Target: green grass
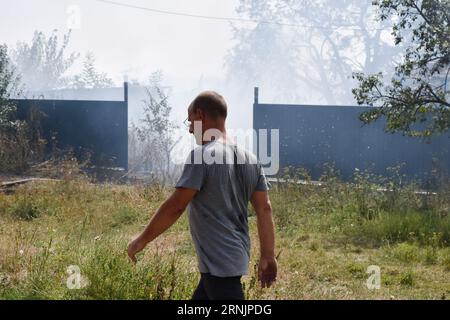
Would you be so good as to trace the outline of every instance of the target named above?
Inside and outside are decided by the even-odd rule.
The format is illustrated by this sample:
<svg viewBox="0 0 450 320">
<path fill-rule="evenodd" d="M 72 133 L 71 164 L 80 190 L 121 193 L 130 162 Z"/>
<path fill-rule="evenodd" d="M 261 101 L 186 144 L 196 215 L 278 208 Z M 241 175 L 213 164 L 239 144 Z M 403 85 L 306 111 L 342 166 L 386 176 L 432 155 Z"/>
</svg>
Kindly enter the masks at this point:
<svg viewBox="0 0 450 320">
<path fill-rule="evenodd" d="M 323 187 L 288 184 L 274 185 L 270 192 L 276 226 L 279 273 L 277 284 L 269 289 L 262 289 L 256 280 L 256 268 L 258 257 L 258 240 L 254 213 L 250 210 L 249 220 L 253 247 L 249 275 L 243 278 L 247 299 L 439 299 L 450 297 L 450 192 L 444 188 L 436 195 L 416 195 L 412 186 L 399 187 L 390 193 L 377 191 L 377 184 L 361 178 L 353 183 L 344 183 L 336 179 L 328 179 L 328 185 Z M 197 263 L 185 215 L 167 232 L 150 245 L 138 258 L 139 262 L 135 267 L 129 262 L 126 252 L 127 243 L 144 228 L 150 217 L 171 190 L 159 187 L 92 185 L 84 179 L 58 182 L 43 182 L 23 185 L 12 195 L 0 194 L 0 299 L 189 299 L 198 281 Z M 377 265 L 381 270 L 381 290 L 369 290 L 365 284 L 368 278 L 367 267 Z M 77 266 L 81 273 L 81 289 L 68 289 L 67 284 L 73 276 L 71 266 Z"/>
</svg>

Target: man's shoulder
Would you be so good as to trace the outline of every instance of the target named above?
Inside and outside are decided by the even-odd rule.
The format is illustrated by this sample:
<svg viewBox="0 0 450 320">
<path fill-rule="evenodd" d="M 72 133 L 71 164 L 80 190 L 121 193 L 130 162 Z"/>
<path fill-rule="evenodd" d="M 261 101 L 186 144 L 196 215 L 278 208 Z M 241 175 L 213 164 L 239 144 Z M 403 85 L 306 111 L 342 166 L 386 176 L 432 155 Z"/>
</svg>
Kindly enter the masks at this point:
<svg viewBox="0 0 450 320">
<path fill-rule="evenodd" d="M 236 148 L 238 156 L 239 157 L 238 160 L 245 161 L 242 163 L 253 164 L 257 164 L 258 162 L 257 156 L 251 151 L 248 149 L 240 145 L 236 145 Z M 240 162 L 241 161 L 237 162 L 240 163 Z"/>
<path fill-rule="evenodd" d="M 198 146 L 196 147 L 190 151 L 186 159 L 185 164 L 202 164 L 202 161 L 204 149 L 205 146 Z"/>
<path fill-rule="evenodd" d="M 243 146 L 233 143 L 225 143 L 213 141 L 204 145 L 198 146 L 191 150 L 186 160 L 186 164 L 204 164 L 205 156 L 212 156 L 217 159 L 224 157 L 225 161 L 234 159 L 233 153 L 236 151 L 237 160 L 239 164 L 258 164 L 258 160 L 256 155 L 251 151 Z"/>
</svg>

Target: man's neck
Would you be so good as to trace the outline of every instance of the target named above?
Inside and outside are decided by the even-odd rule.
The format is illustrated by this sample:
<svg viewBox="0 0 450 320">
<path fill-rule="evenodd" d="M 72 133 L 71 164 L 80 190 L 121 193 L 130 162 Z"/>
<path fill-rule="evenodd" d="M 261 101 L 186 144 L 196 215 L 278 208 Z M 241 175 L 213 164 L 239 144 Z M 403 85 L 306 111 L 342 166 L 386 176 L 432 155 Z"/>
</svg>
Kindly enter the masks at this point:
<svg viewBox="0 0 450 320">
<path fill-rule="evenodd" d="M 202 145 L 203 144 L 204 145 L 213 141 L 220 141 L 224 143 L 234 144 L 233 143 L 235 142 L 229 137 L 228 136 L 225 128 L 220 128 L 222 129 L 217 128 L 220 132 L 221 133 L 220 136 L 216 137 L 214 137 L 215 139 L 211 141 L 203 141 Z"/>
</svg>

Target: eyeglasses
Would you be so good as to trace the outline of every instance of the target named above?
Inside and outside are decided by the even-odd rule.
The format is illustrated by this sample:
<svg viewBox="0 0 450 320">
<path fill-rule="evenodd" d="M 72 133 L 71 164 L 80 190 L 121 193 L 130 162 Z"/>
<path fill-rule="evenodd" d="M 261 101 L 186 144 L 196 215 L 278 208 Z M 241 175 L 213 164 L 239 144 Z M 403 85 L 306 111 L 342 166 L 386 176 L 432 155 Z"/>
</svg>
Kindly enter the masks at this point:
<svg viewBox="0 0 450 320">
<path fill-rule="evenodd" d="M 183 122 L 183 123 L 186 127 L 190 127 L 190 123 L 189 118 L 186 118 Z"/>
</svg>

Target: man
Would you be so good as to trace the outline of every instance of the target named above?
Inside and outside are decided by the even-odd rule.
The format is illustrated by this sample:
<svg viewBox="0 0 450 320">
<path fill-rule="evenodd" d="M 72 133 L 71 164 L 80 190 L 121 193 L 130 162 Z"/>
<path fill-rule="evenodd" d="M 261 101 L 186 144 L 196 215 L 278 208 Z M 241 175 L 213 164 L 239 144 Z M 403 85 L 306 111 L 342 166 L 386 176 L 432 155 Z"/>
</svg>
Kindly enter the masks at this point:
<svg viewBox="0 0 450 320">
<path fill-rule="evenodd" d="M 262 168 L 258 164 L 255 156 L 235 145 L 227 136 L 225 125 L 227 114 L 227 105 L 222 96 L 212 91 L 206 91 L 197 96 L 188 108 L 189 132 L 195 136 L 198 145 L 202 145 L 192 151 L 185 165 L 181 176 L 172 195 L 162 204 L 142 234 L 129 244 L 128 255 L 136 263 L 136 253 L 140 252 L 149 243 L 175 223 L 189 204 L 189 223 L 192 237 L 196 251 L 201 276 L 200 282 L 191 299 L 196 300 L 213 300 L 244 299 L 240 276 L 247 274 L 250 254 L 250 242 L 247 217 L 247 208 L 249 200 L 255 209 L 260 243 L 260 258 L 258 272 L 258 278 L 261 282 L 262 287 L 270 287 L 276 279 L 277 265 L 275 254 L 275 238 L 271 204 L 268 195 L 267 183 Z"/>
</svg>

